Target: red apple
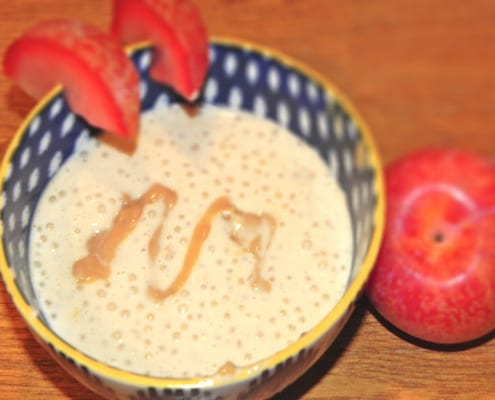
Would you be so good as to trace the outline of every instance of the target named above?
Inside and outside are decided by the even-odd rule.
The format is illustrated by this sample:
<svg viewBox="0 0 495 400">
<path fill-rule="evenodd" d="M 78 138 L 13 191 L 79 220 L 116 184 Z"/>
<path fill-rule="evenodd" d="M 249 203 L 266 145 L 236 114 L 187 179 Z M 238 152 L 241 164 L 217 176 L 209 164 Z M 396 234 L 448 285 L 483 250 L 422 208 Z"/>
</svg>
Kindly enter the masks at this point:
<svg viewBox="0 0 495 400">
<path fill-rule="evenodd" d="M 91 124 L 125 138 L 132 138 L 138 132 L 139 116 L 139 76 L 132 63 L 113 36 L 87 24 L 70 20 L 49 20 L 41 23 L 31 28 L 9 46 L 4 55 L 4 70 L 6 75 L 12 79 L 31 96 L 37 100 L 58 84 L 62 84 L 68 102 L 72 110 L 83 117 Z"/>
<path fill-rule="evenodd" d="M 153 58 L 150 73 L 154 80 L 169 85 L 185 98 L 191 101 L 196 99 L 204 82 L 208 67 L 208 37 L 206 27 L 199 10 L 192 0 L 114 0 L 114 9 L 111 27 L 113 34 L 120 39 L 122 43 L 127 44 L 149 40 L 154 46 Z"/>
<path fill-rule="evenodd" d="M 385 233 L 381 250 L 367 287 L 368 298 L 380 314 L 393 325 L 408 334 L 425 341 L 442 344 L 462 343 L 482 337 L 495 329 L 495 163 L 474 154 L 454 149 L 427 149 L 408 155 L 386 167 L 386 191 L 387 205 Z"/>
</svg>

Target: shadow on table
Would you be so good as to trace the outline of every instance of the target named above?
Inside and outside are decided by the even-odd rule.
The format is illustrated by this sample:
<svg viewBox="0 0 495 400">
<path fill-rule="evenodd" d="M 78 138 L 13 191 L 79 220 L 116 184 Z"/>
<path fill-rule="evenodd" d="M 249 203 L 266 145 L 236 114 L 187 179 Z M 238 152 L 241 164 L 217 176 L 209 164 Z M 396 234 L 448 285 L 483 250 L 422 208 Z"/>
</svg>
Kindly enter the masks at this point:
<svg viewBox="0 0 495 400">
<path fill-rule="evenodd" d="M 367 309 L 367 304 L 363 298 L 357 302 L 356 308 L 349 320 L 335 340 L 329 348 L 313 366 L 302 376 L 298 380 L 281 392 L 275 396 L 270 400 L 295 400 L 299 399 L 322 379 L 326 374 L 331 373 L 331 370 L 355 336 L 355 334 L 361 325 Z"/>
<path fill-rule="evenodd" d="M 481 345 L 491 340 L 495 339 L 495 330 L 477 339 L 462 343 L 454 344 L 438 344 L 418 339 L 408 334 L 394 326 L 381 316 L 377 310 L 369 302 L 365 302 L 365 306 L 382 325 L 393 334 L 406 341 L 412 344 L 429 350 L 447 352 L 456 352 L 470 349 Z"/>
<path fill-rule="evenodd" d="M 7 91 L 6 96 L 6 105 L 8 109 L 16 114 L 21 120 L 25 119 L 31 110 L 36 104 L 36 101 L 22 90 L 17 85 L 11 84 Z M 11 134 L 15 134 L 12 131 Z"/>
</svg>

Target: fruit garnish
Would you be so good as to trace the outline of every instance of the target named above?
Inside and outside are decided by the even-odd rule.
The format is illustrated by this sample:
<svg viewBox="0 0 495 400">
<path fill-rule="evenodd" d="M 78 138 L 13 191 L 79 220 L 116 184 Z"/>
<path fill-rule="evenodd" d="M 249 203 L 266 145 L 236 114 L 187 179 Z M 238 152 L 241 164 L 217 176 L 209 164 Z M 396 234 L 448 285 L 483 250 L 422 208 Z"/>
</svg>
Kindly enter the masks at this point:
<svg viewBox="0 0 495 400">
<path fill-rule="evenodd" d="M 480 338 L 495 329 L 495 163 L 474 154 L 454 149 L 426 149 L 408 155 L 386 167 L 386 188 L 387 208 L 385 232 L 381 249 L 367 287 L 368 297 L 379 313 L 393 325 L 408 334 L 425 341 L 442 344 L 457 344 Z"/>
<path fill-rule="evenodd" d="M 179 94 L 190 101 L 194 100 L 199 94 L 207 72 L 208 64 L 208 38 L 205 26 L 198 10 L 191 0 L 114 0 L 114 11 L 111 31 L 120 39 L 123 44 L 130 44 L 142 41 L 150 41 L 154 47 L 150 74 L 153 79 L 171 87 Z"/>
<path fill-rule="evenodd" d="M 58 84 L 62 85 L 66 98 L 71 109 L 91 124 L 106 131 L 127 138 L 132 137 L 137 133 L 140 109 L 139 90 L 139 77 L 134 66 L 114 37 L 90 25 L 70 20 L 55 20 L 43 22 L 28 30 L 7 49 L 4 59 L 4 70 L 7 76 L 15 81 L 23 90 L 37 100 Z"/>
</svg>

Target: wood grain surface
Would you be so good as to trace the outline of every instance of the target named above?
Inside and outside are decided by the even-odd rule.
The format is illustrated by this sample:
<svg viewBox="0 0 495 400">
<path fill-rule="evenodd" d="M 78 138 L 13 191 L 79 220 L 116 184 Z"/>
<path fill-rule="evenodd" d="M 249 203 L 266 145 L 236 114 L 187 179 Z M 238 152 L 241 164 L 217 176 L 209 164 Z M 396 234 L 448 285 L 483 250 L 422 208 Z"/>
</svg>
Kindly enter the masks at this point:
<svg viewBox="0 0 495 400">
<path fill-rule="evenodd" d="M 211 33 L 220 36 L 232 36 L 260 43 L 280 50 L 310 66 L 330 79 L 344 91 L 361 112 L 371 128 L 385 163 L 409 151 L 428 145 L 447 144 L 477 151 L 495 159 L 495 0 L 477 0 L 469 2 L 462 0 L 345 0 L 197 0 Z M 495 399 L 495 341 L 490 337 L 471 347 L 453 350 L 423 347 L 402 337 L 379 321 L 363 299 L 347 326 L 327 353 L 304 377 L 279 395 L 276 399 L 388 399 L 411 400 L 456 399 Z M 0 399 L 99 399 L 65 373 L 34 340 L 18 315 L 2 286 L 0 290 Z M 106 28 L 110 17 L 111 0 L 1 0 L 0 5 L 0 51 L 2 55 L 7 45 L 25 29 L 37 21 L 57 17 L 77 18 Z M 2 76 L 0 80 L 0 150 L 1 154 L 23 118 L 35 103 Z"/>
</svg>

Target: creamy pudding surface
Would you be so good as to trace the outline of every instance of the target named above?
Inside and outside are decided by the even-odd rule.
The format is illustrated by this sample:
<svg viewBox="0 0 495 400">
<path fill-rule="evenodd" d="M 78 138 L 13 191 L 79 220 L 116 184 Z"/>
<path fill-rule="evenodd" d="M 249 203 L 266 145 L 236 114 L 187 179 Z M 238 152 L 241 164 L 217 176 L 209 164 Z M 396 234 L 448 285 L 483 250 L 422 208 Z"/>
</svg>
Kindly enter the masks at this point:
<svg viewBox="0 0 495 400">
<path fill-rule="evenodd" d="M 43 314 L 55 332 L 66 341 L 90 356 L 121 369 L 153 376 L 179 378 L 231 373 L 236 367 L 250 365 L 283 349 L 317 324 L 341 298 L 349 278 L 353 242 L 350 221 L 344 195 L 328 168 L 314 151 L 280 126 L 249 114 L 210 106 L 203 106 L 196 115 L 191 115 L 178 106 L 143 113 L 137 151 L 130 157 L 94 139 L 84 142 L 50 182 L 38 206 L 33 223 L 30 241 L 30 261 L 34 287 Z"/>
</svg>

